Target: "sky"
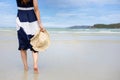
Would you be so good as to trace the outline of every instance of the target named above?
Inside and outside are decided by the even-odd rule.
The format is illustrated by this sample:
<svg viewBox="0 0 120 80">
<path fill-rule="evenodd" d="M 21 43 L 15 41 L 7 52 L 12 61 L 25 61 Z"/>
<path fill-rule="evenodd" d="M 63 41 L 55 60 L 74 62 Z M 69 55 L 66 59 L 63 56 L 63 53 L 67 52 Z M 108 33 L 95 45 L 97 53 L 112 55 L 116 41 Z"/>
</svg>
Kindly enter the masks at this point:
<svg viewBox="0 0 120 80">
<path fill-rule="evenodd" d="M 38 0 L 39 7 L 40 11 L 41 20 L 43 25 L 46 27 L 59 27 L 63 28 L 64 27 L 68 27 L 76 25 L 88 25 L 101 24 L 105 24 L 120 23 L 120 0 Z M 16 27 L 16 19 L 17 11 L 16 0 L 0 0 L 0 27 Z"/>
</svg>

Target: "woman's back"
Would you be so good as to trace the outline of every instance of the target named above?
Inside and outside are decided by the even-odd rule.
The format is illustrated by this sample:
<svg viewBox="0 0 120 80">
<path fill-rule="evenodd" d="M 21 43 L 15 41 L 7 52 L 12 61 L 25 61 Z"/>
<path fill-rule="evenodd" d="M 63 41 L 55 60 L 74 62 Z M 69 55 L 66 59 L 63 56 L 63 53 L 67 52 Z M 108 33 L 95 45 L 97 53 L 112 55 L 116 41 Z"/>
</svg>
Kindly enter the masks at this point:
<svg viewBox="0 0 120 80">
<path fill-rule="evenodd" d="M 33 7 L 33 0 L 29 0 L 25 5 L 21 0 L 16 0 L 18 8 L 19 7 L 23 7 L 28 8 L 29 7 Z"/>
<path fill-rule="evenodd" d="M 33 0 L 29 0 L 26 4 L 21 1 L 23 0 L 16 0 L 18 8 L 17 19 L 16 18 L 17 28 L 18 34 L 19 46 L 19 50 L 24 49 L 22 50 L 32 49 L 30 50 L 34 51 L 32 48 L 32 47 L 29 42 L 31 40 L 29 40 L 31 37 L 32 36 L 36 33 L 37 30 L 39 30 L 39 26 L 37 20 L 34 10 L 33 4 Z"/>
<path fill-rule="evenodd" d="M 27 57 L 27 50 L 30 49 L 32 51 L 34 64 L 34 70 L 37 74 L 38 72 L 38 51 L 34 50 L 31 44 L 30 43 L 31 38 L 33 37 L 38 30 L 44 31 L 43 27 L 40 20 L 40 15 L 38 7 L 38 0 L 16 0 L 17 5 L 18 9 L 17 18 L 16 17 L 17 30 L 18 40 L 19 46 L 18 51 L 19 49 L 21 53 L 21 57 L 23 61 L 25 71 L 26 70 L 28 70 Z"/>
<path fill-rule="evenodd" d="M 18 17 L 20 22 L 32 22 L 37 21 L 36 14 L 35 16 L 33 4 L 33 0 L 29 0 L 26 4 L 22 3 L 22 0 L 16 0 L 18 8 L 18 10 L 17 17 Z M 25 26 L 28 27 L 26 25 L 23 25 L 24 28 Z M 25 28 L 25 30 L 26 30 L 26 29 Z"/>
</svg>

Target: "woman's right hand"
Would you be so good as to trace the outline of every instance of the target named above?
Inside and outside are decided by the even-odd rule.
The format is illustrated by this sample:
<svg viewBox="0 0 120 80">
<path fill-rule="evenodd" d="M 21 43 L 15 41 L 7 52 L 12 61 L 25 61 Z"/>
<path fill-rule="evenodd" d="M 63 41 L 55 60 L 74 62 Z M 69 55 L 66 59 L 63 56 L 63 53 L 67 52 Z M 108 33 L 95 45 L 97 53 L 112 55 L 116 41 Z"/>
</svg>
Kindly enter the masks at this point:
<svg viewBox="0 0 120 80">
<path fill-rule="evenodd" d="M 40 31 L 44 32 L 46 30 L 42 27 L 40 27 Z"/>
<path fill-rule="evenodd" d="M 40 31 L 44 32 L 45 30 L 45 29 L 41 23 L 39 26 L 40 27 Z"/>
</svg>

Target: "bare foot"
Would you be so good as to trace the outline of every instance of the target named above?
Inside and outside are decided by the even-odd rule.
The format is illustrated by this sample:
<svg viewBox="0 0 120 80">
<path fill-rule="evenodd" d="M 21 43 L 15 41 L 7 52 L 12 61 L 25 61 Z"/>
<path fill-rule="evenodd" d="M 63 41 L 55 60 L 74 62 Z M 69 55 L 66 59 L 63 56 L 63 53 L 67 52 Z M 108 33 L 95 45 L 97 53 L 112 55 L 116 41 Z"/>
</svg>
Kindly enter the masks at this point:
<svg viewBox="0 0 120 80">
<path fill-rule="evenodd" d="M 39 74 L 39 72 L 38 68 L 34 68 L 34 73 Z"/>
<path fill-rule="evenodd" d="M 24 70 L 27 71 L 28 71 L 28 67 L 24 67 Z"/>
</svg>

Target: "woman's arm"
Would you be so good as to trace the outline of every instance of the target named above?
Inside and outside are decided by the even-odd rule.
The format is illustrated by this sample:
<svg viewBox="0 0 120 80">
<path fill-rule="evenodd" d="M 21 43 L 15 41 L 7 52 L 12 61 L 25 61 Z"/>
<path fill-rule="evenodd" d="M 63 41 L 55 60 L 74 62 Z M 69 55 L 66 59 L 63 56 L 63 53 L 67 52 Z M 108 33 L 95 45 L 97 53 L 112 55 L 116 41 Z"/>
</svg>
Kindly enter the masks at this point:
<svg viewBox="0 0 120 80">
<path fill-rule="evenodd" d="M 37 19 L 40 29 L 43 30 L 43 26 L 40 18 L 40 12 L 38 6 L 38 0 L 33 0 L 34 9 Z"/>
</svg>

